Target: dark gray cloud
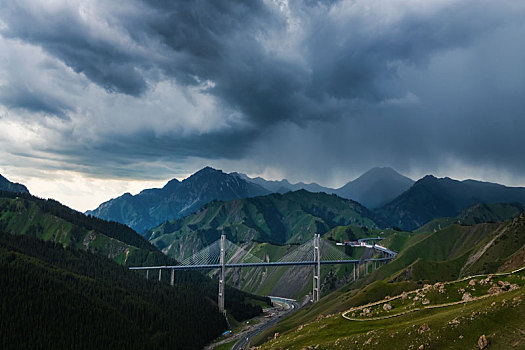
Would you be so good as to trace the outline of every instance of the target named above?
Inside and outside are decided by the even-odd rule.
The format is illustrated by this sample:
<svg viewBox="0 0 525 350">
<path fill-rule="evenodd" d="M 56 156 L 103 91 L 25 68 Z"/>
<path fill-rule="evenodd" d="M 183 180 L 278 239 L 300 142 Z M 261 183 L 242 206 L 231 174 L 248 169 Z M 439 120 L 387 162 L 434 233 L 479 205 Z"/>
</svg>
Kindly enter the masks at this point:
<svg viewBox="0 0 525 350">
<path fill-rule="evenodd" d="M 289 13 L 298 20 L 296 33 L 287 33 L 287 22 L 283 14 L 259 1 L 181 1 L 173 2 L 151 1 L 118 3 L 130 10 L 123 13 L 103 13 L 107 9 L 101 4 L 99 18 L 90 18 L 103 24 L 97 27 L 76 6 L 66 6 L 47 12 L 23 2 L 5 2 L 3 19 L 7 25 L 4 35 L 37 45 L 64 62 L 76 72 L 83 73 L 92 81 L 109 91 L 139 96 L 148 89 L 148 79 L 153 85 L 157 79 L 174 78 L 178 84 L 199 85 L 203 81 L 212 81 L 215 86 L 207 91 L 243 112 L 247 118 L 264 125 L 283 120 L 301 121 L 336 116 L 354 104 L 356 99 L 379 101 L 390 96 L 380 85 L 386 79 L 396 78 L 398 64 L 424 64 L 434 52 L 468 45 L 481 32 L 491 29 L 507 18 L 491 18 L 484 6 L 477 6 L 474 1 L 459 2 L 427 14 L 409 9 L 400 18 L 384 25 L 375 22 L 381 14 L 365 16 L 344 6 L 345 2 L 314 2 L 307 5 L 297 1 Z M 279 53 L 287 43 L 291 35 L 294 45 L 283 50 L 299 54 L 303 62 Z M 338 7 L 350 12 L 346 16 L 337 14 Z M 340 101 L 336 108 L 330 102 L 334 99 Z"/>
<path fill-rule="evenodd" d="M 67 118 L 67 112 L 71 111 L 72 107 L 65 101 L 45 93 L 32 91 L 26 86 L 20 86 L 13 85 L 9 86 L 0 86 L 0 103 L 9 108 L 22 109 L 26 110 L 30 112 L 42 113 L 57 116 L 63 118 Z"/>
<path fill-rule="evenodd" d="M 113 176 L 124 177 L 162 178 L 166 170 L 162 174 L 152 174 L 152 167 L 150 163 L 157 163 L 175 164 L 188 157 L 199 157 L 211 161 L 224 158 L 239 159 L 248 155 L 252 148 L 252 142 L 259 134 L 254 131 L 240 134 L 236 131 L 214 133 L 199 137 L 175 137 L 168 135 L 161 137 L 155 135 L 149 131 L 142 131 L 131 135 L 117 136 L 90 147 L 74 147 L 67 149 L 62 145 L 50 145 L 42 150 L 49 154 L 60 154 L 68 170 L 87 172 L 101 176 L 104 172 Z M 153 167 L 162 169 L 162 165 L 158 164 Z"/>
<path fill-rule="evenodd" d="M 7 24 L 7 29 L 3 31 L 3 35 L 9 38 L 15 38 L 41 47 L 52 55 L 61 60 L 76 72 L 85 74 L 92 81 L 110 91 L 116 91 L 128 94 L 137 95 L 145 91 L 147 86 L 141 70 L 142 63 L 132 52 L 116 39 L 106 35 L 111 33 L 96 32 L 89 22 L 82 18 L 80 8 L 66 5 L 46 8 L 45 4 L 38 3 L 2 1 L 2 20 Z"/>
<path fill-rule="evenodd" d="M 328 180 L 325 168 L 341 174 L 357 174 L 372 166 L 389 165 L 405 171 L 438 171 L 443 167 L 471 169 L 488 166 L 514 174 L 525 172 L 525 143 L 519 135 L 525 131 L 524 119 L 525 68 L 524 24 L 525 5 L 511 1 L 430 1 L 418 3 L 407 1 L 224 1 L 82 1 L 76 2 L 0 1 L 0 32 L 8 47 L 14 42 L 26 45 L 63 67 L 60 78 L 42 78 L 38 89 L 32 89 L 28 79 L 22 85 L 16 75 L 7 74 L 7 84 L 0 84 L 0 104 L 9 110 L 18 108 L 70 118 L 47 133 L 60 139 L 34 147 L 51 155 L 59 155 L 85 172 L 130 174 L 147 173 L 149 162 L 180 163 L 192 157 L 217 162 L 227 160 L 257 171 L 269 167 L 298 180 L 305 176 L 318 181 L 338 180 L 335 174 Z"/>
</svg>

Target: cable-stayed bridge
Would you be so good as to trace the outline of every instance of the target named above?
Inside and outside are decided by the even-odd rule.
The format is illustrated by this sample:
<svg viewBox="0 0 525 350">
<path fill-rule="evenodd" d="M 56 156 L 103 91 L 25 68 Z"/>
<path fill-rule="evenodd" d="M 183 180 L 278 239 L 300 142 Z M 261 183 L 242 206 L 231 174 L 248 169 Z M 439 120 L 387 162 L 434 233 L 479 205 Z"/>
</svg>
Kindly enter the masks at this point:
<svg viewBox="0 0 525 350">
<path fill-rule="evenodd" d="M 359 277 L 359 268 L 363 263 L 367 272 L 368 265 L 372 263 L 374 268 L 395 258 L 396 252 L 377 244 L 369 244 L 351 245 L 374 249 L 381 257 L 365 259 L 353 259 L 328 241 L 321 238 L 317 233 L 312 239 L 294 249 L 276 261 L 265 261 L 227 239 L 223 234 L 219 239 L 193 255 L 181 261 L 179 265 L 169 266 L 130 267 L 131 270 L 145 270 L 148 278 L 150 270 L 158 270 L 158 276 L 160 281 L 162 276 L 162 270 L 171 270 L 171 284 L 174 283 L 174 270 L 220 269 L 218 303 L 220 311 L 224 313 L 224 286 L 226 269 L 233 268 L 268 267 L 285 266 L 313 266 L 313 278 L 312 301 L 317 302 L 320 298 L 320 265 L 354 264 L 354 280 Z"/>
</svg>

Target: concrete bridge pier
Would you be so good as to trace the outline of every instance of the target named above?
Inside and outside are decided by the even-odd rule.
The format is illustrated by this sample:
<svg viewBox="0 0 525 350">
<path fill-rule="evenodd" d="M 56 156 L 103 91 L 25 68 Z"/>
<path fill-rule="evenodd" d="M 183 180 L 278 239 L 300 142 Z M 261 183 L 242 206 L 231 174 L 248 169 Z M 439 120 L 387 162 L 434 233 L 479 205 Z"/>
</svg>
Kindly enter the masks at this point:
<svg viewBox="0 0 525 350">
<path fill-rule="evenodd" d="M 226 239 L 225 235 L 221 235 L 220 248 L 220 260 L 221 268 L 219 280 L 218 306 L 220 312 L 224 314 L 225 314 L 224 299 L 224 293 L 225 271 L 225 239 Z"/>
<path fill-rule="evenodd" d="M 174 278 L 175 272 L 174 274 L 175 269 L 171 269 L 171 276 L 170 283 L 172 287 L 174 284 Z"/>
<path fill-rule="evenodd" d="M 314 265 L 313 276 L 313 289 L 312 300 L 314 303 L 320 301 L 320 259 L 321 261 L 320 254 L 320 234 L 315 234 L 314 239 L 314 262 L 316 262 L 316 265 Z"/>
</svg>

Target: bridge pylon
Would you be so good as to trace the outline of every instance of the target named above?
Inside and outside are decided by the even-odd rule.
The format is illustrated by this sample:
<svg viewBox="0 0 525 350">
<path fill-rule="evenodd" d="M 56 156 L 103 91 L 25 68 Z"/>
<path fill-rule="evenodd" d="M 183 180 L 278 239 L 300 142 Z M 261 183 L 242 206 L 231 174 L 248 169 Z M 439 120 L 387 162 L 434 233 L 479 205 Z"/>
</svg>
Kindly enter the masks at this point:
<svg viewBox="0 0 525 350">
<path fill-rule="evenodd" d="M 221 235 L 220 246 L 220 262 L 221 268 L 219 280 L 218 304 L 219 311 L 224 314 L 225 314 L 224 300 L 224 294 L 225 272 L 225 243 L 226 237 L 225 235 Z"/>
<path fill-rule="evenodd" d="M 320 253 L 320 234 L 314 234 L 314 260 L 315 264 L 313 270 L 313 287 L 312 300 L 314 303 L 320 301 L 320 258 L 321 260 Z"/>
</svg>

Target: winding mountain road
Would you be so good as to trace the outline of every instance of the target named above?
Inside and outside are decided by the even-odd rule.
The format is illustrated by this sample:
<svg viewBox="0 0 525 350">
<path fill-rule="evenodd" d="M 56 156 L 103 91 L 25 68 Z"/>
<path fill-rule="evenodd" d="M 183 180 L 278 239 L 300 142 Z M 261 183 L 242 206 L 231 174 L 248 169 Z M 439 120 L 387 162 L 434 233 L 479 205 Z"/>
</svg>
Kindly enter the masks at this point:
<svg viewBox="0 0 525 350">
<path fill-rule="evenodd" d="M 252 338 L 259 334 L 270 327 L 274 325 L 281 320 L 291 313 L 299 308 L 299 304 L 294 300 L 270 296 L 270 300 L 286 305 L 288 309 L 284 313 L 277 317 L 271 319 L 267 322 L 261 324 L 257 327 L 242 337 L 232 348 L 232 350 L 244 350 L 249 349 L 249 344 Z"/>
</svg>

